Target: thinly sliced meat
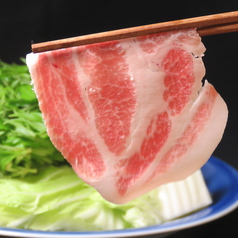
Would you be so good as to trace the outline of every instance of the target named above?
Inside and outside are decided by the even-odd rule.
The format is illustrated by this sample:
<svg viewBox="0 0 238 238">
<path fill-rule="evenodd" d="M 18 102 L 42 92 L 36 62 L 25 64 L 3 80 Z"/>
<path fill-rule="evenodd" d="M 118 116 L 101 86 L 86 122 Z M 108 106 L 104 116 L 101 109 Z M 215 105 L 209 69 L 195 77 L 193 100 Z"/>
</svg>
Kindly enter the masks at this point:
<svg viewBox="0 0 238 238">
<path fill-rule="evenodd" d="M 78 176 L 96 188 L 106 200 L 116 203 L 125 203 L 162 184 L 183 179 L 197 170 L 206 162 L 222 138 L 227 119 L 227 107 L 221 97 L 207 81 L 201 86 L 205 71 L 202 59 L 205 49 L 197 32 L 193 29 L 157 34 L 123 40 L 70 48 L 42 53 L 27 55 L 27 62 L 32 78 L 34 87 L 50 138 L 56 147 L 71 164 Z"/>
</svg>

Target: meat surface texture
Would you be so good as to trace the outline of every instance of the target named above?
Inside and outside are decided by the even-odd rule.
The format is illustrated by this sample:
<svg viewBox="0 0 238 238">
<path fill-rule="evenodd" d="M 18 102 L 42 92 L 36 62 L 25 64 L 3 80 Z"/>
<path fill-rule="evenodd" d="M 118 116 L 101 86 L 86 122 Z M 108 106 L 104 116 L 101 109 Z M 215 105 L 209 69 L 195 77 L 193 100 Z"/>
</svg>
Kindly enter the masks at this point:
<svg viewBox="0 0 238 238">
<path fill-rule="evenodd" d="M 227 107 L 223 100 L 208 81 L 202 82 L 205 72 L 202 58 L 205 48 L 195 29 L 179 31 L 157 34 L 117 41 L 107 42 L 27 55 L 27 63 L 49 136 L 55 146 L 69 162 L 77 174 L 87 183 L 96 188 L 105 199 L 118 204 L 125 203 L 163 184 L 184 179 L 204 165 L 222 138 L 227 119 Z"/>
</svg>

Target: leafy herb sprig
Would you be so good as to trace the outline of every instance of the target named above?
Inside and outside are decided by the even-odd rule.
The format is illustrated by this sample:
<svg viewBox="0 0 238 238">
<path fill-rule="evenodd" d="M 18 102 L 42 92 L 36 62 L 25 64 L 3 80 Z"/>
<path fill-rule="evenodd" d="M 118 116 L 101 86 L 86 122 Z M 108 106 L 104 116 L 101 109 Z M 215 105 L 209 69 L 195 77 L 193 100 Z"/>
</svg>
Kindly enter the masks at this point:
<svg viewBox="0 0 238 238">
<path fill-rule="evenodd" d="M 29 174 L 37 173 L 39 169 L 45 166 L 52 165 L 59 166 L 67 163 L 60 153 L 58 152 L 52 144 L 46 132 L 46 130 L 34 91 L 32 89 L 31 81 L 27 66 L 26 66 L 23 59 L 24 64 L 20 65 L 16 64 L 8 64 L 0 61 L 0 170 L 3 175 L 7 175 L 11 177 L 23 177 Z"/>
</svg>

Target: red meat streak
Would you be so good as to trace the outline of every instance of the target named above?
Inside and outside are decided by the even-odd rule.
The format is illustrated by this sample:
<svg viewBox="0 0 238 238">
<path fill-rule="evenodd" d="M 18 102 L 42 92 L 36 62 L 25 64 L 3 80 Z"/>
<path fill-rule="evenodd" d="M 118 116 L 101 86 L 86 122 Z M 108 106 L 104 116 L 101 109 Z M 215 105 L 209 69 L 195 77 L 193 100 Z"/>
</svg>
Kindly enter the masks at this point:
<svg viewBox="0 0 238 238">
<path fill-rule="evenodd" d="M 102 158 L 92 140 L 84 136 L 79 130 L 76 141 L 68 134 L 69 129 L 66 121 L 69 114 L 69 109 L 67 105 L 70 104 L 80 115 L 85 121 L 88 117 L 86 109 L 80 93 L 80 88 L 79 81 L 76 77 L 76 69 L 72 61 L 72 51 L 69 49 L 59 56 L 57 52 L 51 53 L 55 59 L 47 57 L 47 54 L 41 54 L 39 57 L 38 67 L 39 75 L 44 75 L 45 80 L 39 80 L 39 90 L 44 93 L 39 95 L 41 103 L 40 106 L 42 111 L 44 112 L 45 118 L 48 128 L 53 128 L 52 137 L 53 142 L 56 148 L 61 148 L 61 152 L 65 158 L 66 158 L 75 170 L 82 175 L 86 175 L 87 178 L 96 178 L 101 176 L 105 170 L 105 166 Z M 62 62 L 66 60 L 67 64 Z"/>
<path fill-rule="evenodd" d="M 203 130 L 206 122 L 209 119 L 217 94 L 215 90 L 211 85 L 208 92 L 206 92 L 208 98 L 207 102 L 204 103 L 199 106 L 197 111 L 191 121 L 190 125 L 187 126 L 183 134 L 178 140 L 176 144 L 166 153 L 155 170 L 154 175 L 166 173 L 173 165 L 174 164 L 180 160 L 185 153 L 189 150 L 196 141 L 198 137 L 199 133 L 199 132 Z"/>
<path fill-rule="evenodd" d="M 188 102 L 191 96 L 193 83 L 195 82 L 195 77 L 193 71 L 193 59 L 190 53 L 182 49 L 175 47 L 169 51 L 163 61 L 162 66 L 166 74 L 164 78 L 164 85 L 168 88 L 163 95 L 165 101 L 168 102 L 168 112 L 163 112 L 157 115 L 156 118 L 153 118 L 148 128 L 146 137 L 143 141 L 139 151 L 135 153 L 132 157 L 121 161 L 118 166 L 122 168 L 117 174 L 118 179 L 116 185 L 120 194 L 124 195 L 128 189 L 147 169 L 156 158 L 158 153 L 166 142 L 171 129 L 171 121 L 169 118 L 169 113 L 173 116 L 179 115 Z M 151 47 L 151 43 L 150 41 L 148 48 L 144 42 L 141 48 L 146 51 L 149 49 L 148 53 L 152 53 Z M 165 158 L 160 165 L 162 167 L 166 170 L 167 162 Z"/>
<path fill-rule="evenodd" d="M 126 53 L 119 44 L 116 42 L 103 43 L 89 47 L 84 51 L 83 55 L 79 54 L 79 61 L 80 61 L 85 73 L 91 78 L 91 83 L 87 90 L 89 99 L 93 108 L 95 117 L 95 123 L 99 134 L 104 141 L 110 151 L 116 155 L 120 155 L 125 149 L 127 140 L 130 134 L 130 129 L 132 117 L 135 111 L 136 101 L 135 88 L 133 83 L 130 78 L 128 66 L 125 59 Z"/>
<path fill-rule="evenodd" d="M 121 195 L 125 194 L 130 185 L 132 185 L 146 170 L 156 157 L 157 154 L 161 149 L 166 142 L 171 128 L 171 123 L 169 118 L 167 112 L 162 112 L 164 113 L 159 114 L 151 121 L 149 126 L 147 130 L 146 139 L 144 139 L 141 146 L 139 151 L 134 154 L 133 156 L 120 162 L 118 166 L 122 168 L 122 170 L 116 174 L 118 178 L 119 177 L 116 183 L 118 190 Z"/>
<path fill-rule="evenodd" d="M 194 73 L 193 60 L 192 55 L 186 51 L 182 49 L 178 48 L 174 48 L 169 51 L 167 55 L 163 61 L 162 65 L 166 74 L 164 80 L 164 84 L 167 88 L 163 95 L 164 100 L 168 103 L 171 115 L 174 116 L 179 115 L 188 102 L 191 96 L 192 91 L 192 87 L 195 81 Z"/>
</svg>

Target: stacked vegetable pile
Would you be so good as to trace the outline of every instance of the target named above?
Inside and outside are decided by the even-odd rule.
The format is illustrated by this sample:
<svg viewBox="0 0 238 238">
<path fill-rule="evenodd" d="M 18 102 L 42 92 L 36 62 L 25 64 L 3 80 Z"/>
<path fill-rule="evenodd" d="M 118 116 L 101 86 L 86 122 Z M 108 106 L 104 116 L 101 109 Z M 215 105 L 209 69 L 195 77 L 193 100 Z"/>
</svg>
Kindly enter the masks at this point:
<svg viewBox="0 0 238 238">
<path fill-rule="evenodd" d="M 63 230 L 70 231 L 93 230 L 103 230 L 122 229 L 136 227 L 140 227 L 157 224 L 171 218 L 163 216 L 161 210 L 164 203 L 160 200 L 165 194 L 162 188 L 154 190 L 124 205 L 116 205 L 106 201 L 91 187 L 78 178 L 69 165 L 59 152 L 55 149 L 47 135 L 45 126 L 39 109 L 37 100 L 30 84 L 31 79 L 26 65 L 7 64 L 0 61 L 0 218 L 0 226 L 12 228 L 18 228 L 38 230 Z M 180 212 L 177 216 L 182 215 L 207 205 L 211 202 L 209 196 L 204 196 L 204 191 L 200 190 L 203 185 L 199 184 L 199 190 L 195 191 L 191 198 L 197 198 L 191 203 L 193 207 L 187 209 L 175 209 Z M 171 211 L 170 200 L 166 197 L 167 205 Z M 194 176 L 194 182 L 199 181 Z M 182 196 L 186 196 L 183 191 Z"/>
<path fill-rule="evenodd" d="M 31 79 L 26 65 L 7 64 L 0 61 L 0 167 L 1 171 L 0 188 L 0 213 L 1 215 L 0 226 L 25 228 L 26 229 L 51 230 L 83 230 L 116 229 L 147 225 L 162 222 L 155 211 L 159 204 L 155 201 L 153 209 L 149 209 L 152 215 L 148 215 L 148 208 L 146 204 L 150 207 L 152 204 L 148 202 L 151 196 L 157 193 L 155 191 L 125 206 L 118 206 L 105 201 L 94 189 L 86 184 L 77 177 L 60 153 L 55 149 L 47 135 L 40 111 L 39 110 L 37 100 L 30 84 Z M 146 213 L 148 217 L 145 219 L 137 217 L 138 213 Z M 140 207 L 140 203 L 145 204 Z"/>
</svg>

